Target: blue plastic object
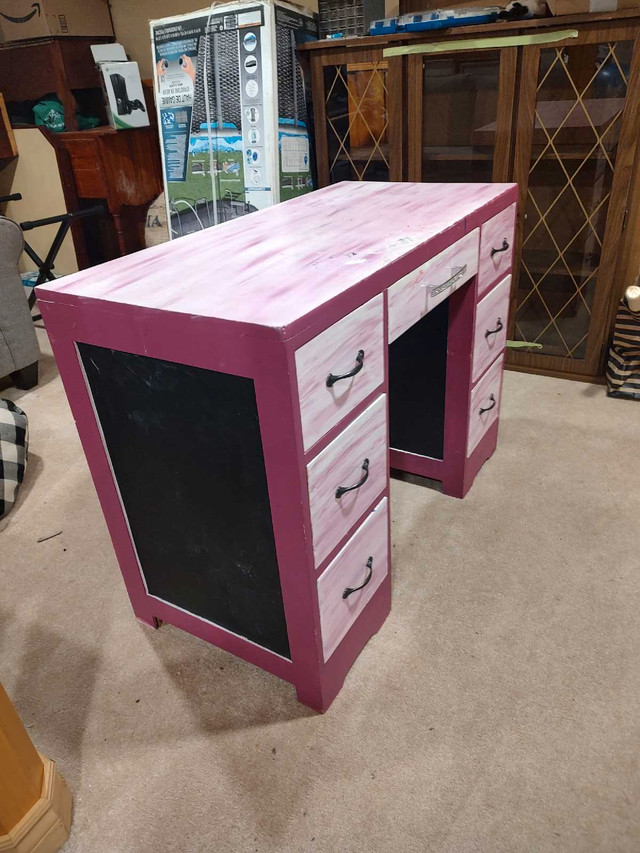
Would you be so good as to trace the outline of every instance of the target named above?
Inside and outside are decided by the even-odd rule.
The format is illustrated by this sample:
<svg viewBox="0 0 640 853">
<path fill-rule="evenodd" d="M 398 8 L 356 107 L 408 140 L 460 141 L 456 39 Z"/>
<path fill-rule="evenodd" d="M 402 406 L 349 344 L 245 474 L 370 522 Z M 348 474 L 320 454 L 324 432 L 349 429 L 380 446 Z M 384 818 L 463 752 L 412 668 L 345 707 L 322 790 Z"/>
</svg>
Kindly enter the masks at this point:
<svg viewBox="0 0 640 853">
<path fill-rule="evenodd" d="M 396 33 L 398 30 L 398 17 L 390 17 L 387 18 L 375 20 L 370 23 L 369 32 L 370 35 L 383 35 Z"/>
<path fill-rule="evenodd" d="M 409 14 L 399 17 L 393 17 L 375 20 L 370 23 L 369 35 L 384 35 L 396 33 L 416 31 L 425 31 L 460 26 L 472 25 L 495 22 L 502 7 L 496 6 L 488 6 L 486 7 L 465 7 L 450 9 L 443 8 L 427 12 Z"/>
<path fill-rule="evenodd" d="M 399 31 L 423 31 L 460 26 L 474 25 L 492 22 L 496 20 L 502 7 L 492 6 L 485 7 L 464 7 L 453 9 L 437 9 L 429 12 L 405 15 L 400 17 L 397 26 Z"/>
</svg>

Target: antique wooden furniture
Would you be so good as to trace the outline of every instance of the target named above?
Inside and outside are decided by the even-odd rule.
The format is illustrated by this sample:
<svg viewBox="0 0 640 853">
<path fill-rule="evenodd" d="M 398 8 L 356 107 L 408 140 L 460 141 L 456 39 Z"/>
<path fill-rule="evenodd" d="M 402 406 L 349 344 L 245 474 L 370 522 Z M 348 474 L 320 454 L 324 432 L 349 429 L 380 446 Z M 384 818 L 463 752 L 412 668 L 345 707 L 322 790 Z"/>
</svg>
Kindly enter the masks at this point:
<svg viewBox="0 0 640 853">
<path fill-rule="evenodd" d="M 83 100 L 83 93 L 89 93 L 86 105 L 95 108 L 102 104 L 101 85 L 89 45 L 112 42 L 114 38 L 104 37 L 52 37 L 4 43 L 0 43 L 0 90 L 3 94 L 6 102 L 36 101 L 53 92 L 58 96 L 64 107 L 66 128 L 77 131 L 76 109 L 78 96 Z"/>
<path fill-rule="evenodd" d="M 71 793 L 59 772 L 55 769 L 55 762 L 38 754 L 16 711 L 0 683 L 0 850 L 10 853 L 54 853 L 68 840 L 71 824 L 72 802 Z"/>
<path fill-rule="evenodd" d="M 157 130 L 155 126 L 129 131 L 116 131 L 107 125 L 100 79 L 89 45 L 111 42 L 114 38 L 72 37 L 50 38 L 0 44 L 0 89 L 8 103 L 35 101 L 54 91 L 64 106 L 66 132 L 56 134 L 42 130 L 55 149 L 68 213 L 103 201 L 109 214 L 98 224 L 74 223 L 72 230 L 78 265 L 82 268 L 144 247 L 144 224 L 147 205 L 162 192 L 161 168 Z M 104 125 L 91 130 L 77 130 L 76 110 L 100 117 Z M 147 93 L 147 112 L 155 118 L 152 94 Z"/>
<path fill-rule="evenodd" d="M 48 139 L 55 148 L 68 210 L 76 210 L 81 203 L 94 204 L 98 200 L 104 200 L 113 223 L 117 244 L 105 249 L 104 244 L 93 249 L 87 245 L 87 231 L 82 232 L 84 239 L 76 242 L 77 253 L 80 242 L 79 266 L 83 268 L 97 262 L 144 248 L 144 225 L 147 206 L 162 192 L 162 184 L 159 145 L 156 126 L 151 126 L 128 131 L 117 131 L 110 127 L 99 127 L 95 129 L 58 134 L 46 133 Z M 101 257 L 99 252 L 108 253 Z"/>
<path fill-rule="evenodd" d="M 637 141 L 640 133 L 640 9 L 462 28 L 433 35 L 419 33 L 306 44 L 299 49 L 309 62 L 313 96 L 319 185 L 323 186 L 343 179 L 431 181 L 516 181 L 521 189 L 508 338 L 542 344 L 542 349 L 509 350 L 508 365 L 528 370 L 575 378 L 595 379 L 603 373 L 604 357 L 618 300 L 640 268 L 640 241 L 637 237 L 640 197 Z"/>
<path fill-rule="evenodd" d="M 447 492 L 462 497 L 496 446 L 516 198 L 515 185 L 438 185 L 349 182 L 323 190 L 37 288 L 39 302 L 136 615 L 145 623 L 171 622 L 294 683 L 300 701 L 322 711 L 328 707 L 366 641 L 380 628 L 390 608 L 388 481 L 390 436 L 392 466 L 442 479 Z"/>
</svg>

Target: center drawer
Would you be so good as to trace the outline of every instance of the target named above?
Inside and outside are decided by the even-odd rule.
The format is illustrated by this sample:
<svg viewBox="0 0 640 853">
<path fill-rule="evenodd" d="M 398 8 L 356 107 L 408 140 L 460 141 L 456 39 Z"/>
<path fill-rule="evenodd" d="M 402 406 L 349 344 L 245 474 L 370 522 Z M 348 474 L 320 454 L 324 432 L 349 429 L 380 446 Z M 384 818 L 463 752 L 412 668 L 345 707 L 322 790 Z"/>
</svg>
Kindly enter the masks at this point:
<svg viewBox="0 0 640 853">
<path fill-rule="evenodd" d="M 315 564 L 319 566 L 359 517 L 383 491 L 388 481 L 386 395 L 382 395 L 360 415 L 306 466 Z"/>
<path fill-rule="evenodd" d="M 465 283 L 478 272 L 479 230 L 476 229 L 390 286 L 388 290 L 388 301 L 389 325 L 388 342 L 392 342 Z"/>
<path fill-rule="evenodd" d="M 324 661 L 327 661 L 388 574 L 389 569 L 388 502 L 386 496 L 376 507 L 319 578 L 317 585 Z"/>
</svg>

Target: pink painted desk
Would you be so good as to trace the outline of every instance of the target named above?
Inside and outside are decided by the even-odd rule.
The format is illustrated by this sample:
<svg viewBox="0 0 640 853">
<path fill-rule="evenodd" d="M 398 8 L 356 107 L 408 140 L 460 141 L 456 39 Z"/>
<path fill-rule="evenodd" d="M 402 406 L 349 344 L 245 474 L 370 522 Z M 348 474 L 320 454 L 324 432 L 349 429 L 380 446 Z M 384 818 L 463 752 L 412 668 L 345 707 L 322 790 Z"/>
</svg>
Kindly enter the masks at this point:
<svg viewBox="0 0 640 853">
<path fill-rule="evenodd" d="M 136 616 L 153 627 L 166 620 L 293 683 L 301 703 L 326 711 L 366 642 L 382 625 L 390 609 L 389 466 L 442 480 L 446 494 L 462 497 L 496 447 L 517 189 L 514 185 L 476 185 L 343 183 L 182 239 L 118 259 L 39 288 L 39 302 Z"/>
</svg>

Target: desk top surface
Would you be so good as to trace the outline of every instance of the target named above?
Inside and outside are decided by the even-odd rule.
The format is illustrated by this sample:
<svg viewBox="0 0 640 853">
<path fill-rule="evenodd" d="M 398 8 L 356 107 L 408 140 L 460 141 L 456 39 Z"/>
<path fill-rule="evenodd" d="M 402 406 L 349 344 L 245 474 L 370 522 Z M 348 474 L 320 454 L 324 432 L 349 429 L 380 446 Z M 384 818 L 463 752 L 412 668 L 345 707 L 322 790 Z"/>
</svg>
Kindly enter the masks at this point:
<svg viewBox="0 0 640 853">
<path fill-rule="evenodd" d="M 404 261 L 405 273 L 517 199 L 514 184 L 435 184 L 343 182 L 197 233 L 129 255 L 40 286 L 37 293 L 41 302 L 81 304 L 90 299 L 115 304 L 182 313 L 269 328 L 283 339 L 290 337 L 299 321 L 353 287 L 381 276 L 389 266 Z"/>
</svg>

